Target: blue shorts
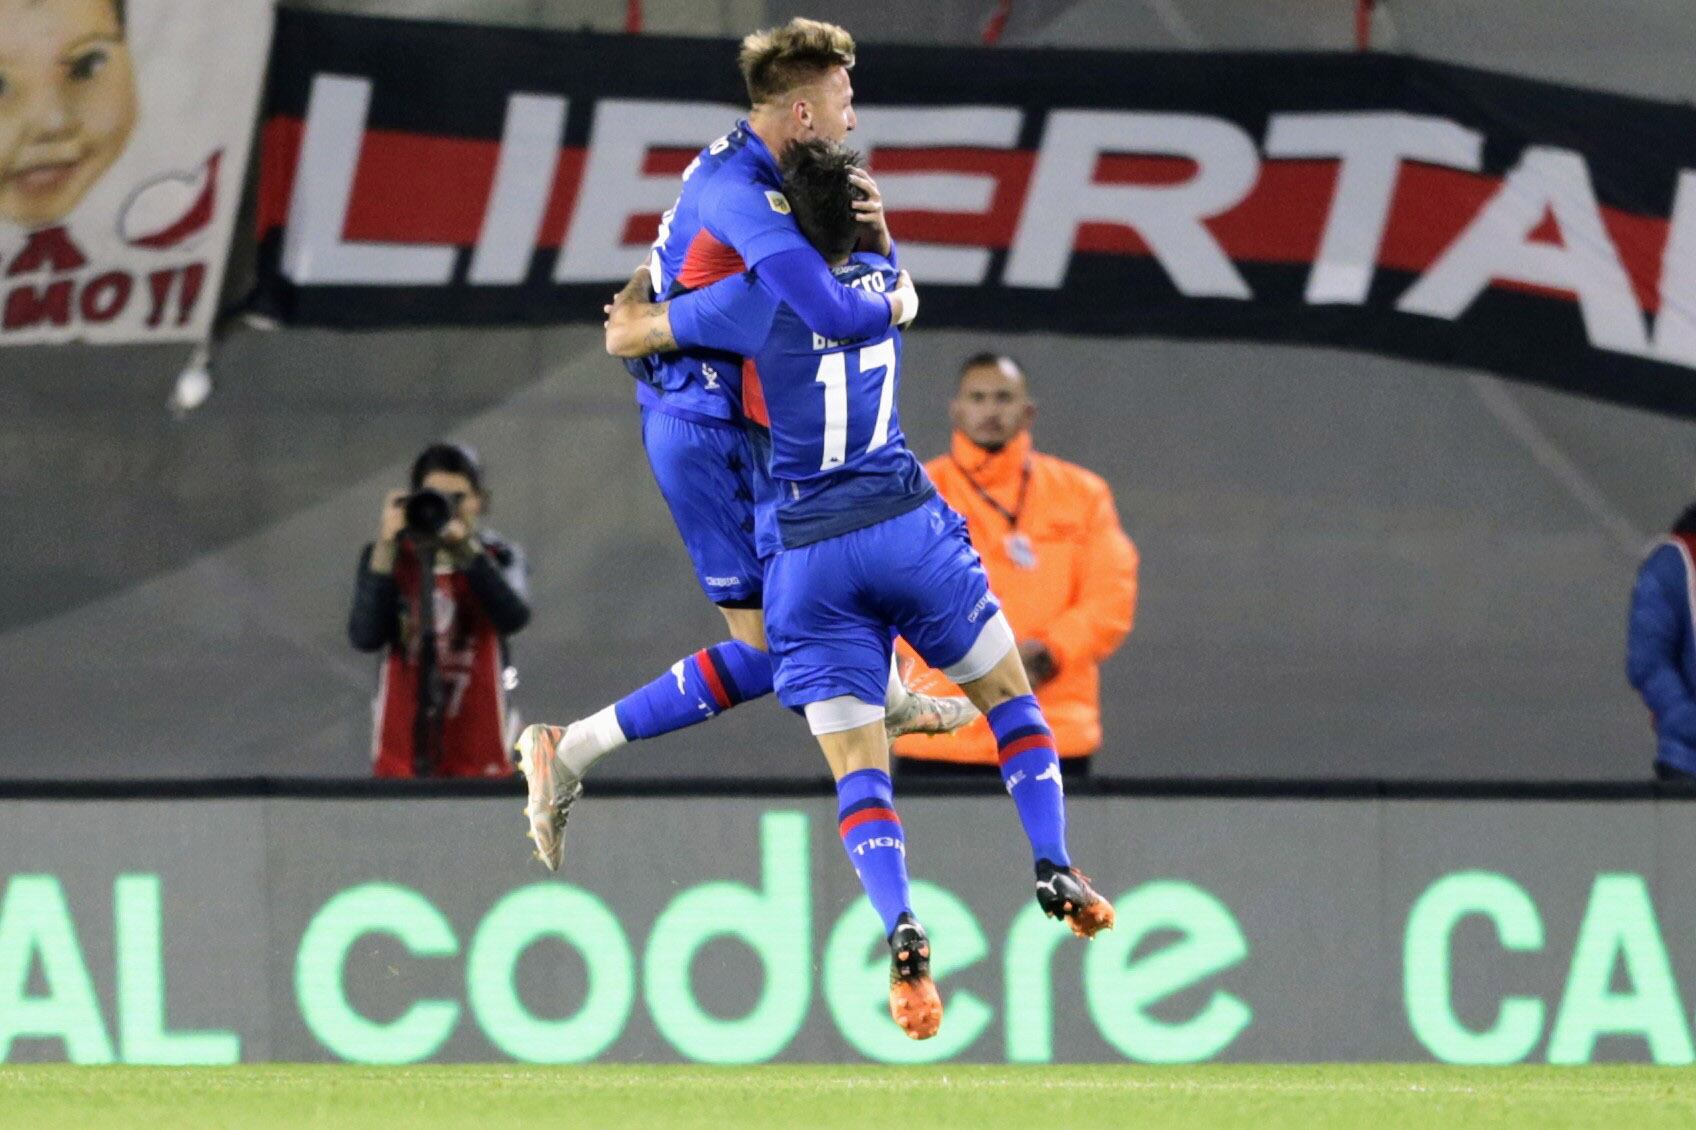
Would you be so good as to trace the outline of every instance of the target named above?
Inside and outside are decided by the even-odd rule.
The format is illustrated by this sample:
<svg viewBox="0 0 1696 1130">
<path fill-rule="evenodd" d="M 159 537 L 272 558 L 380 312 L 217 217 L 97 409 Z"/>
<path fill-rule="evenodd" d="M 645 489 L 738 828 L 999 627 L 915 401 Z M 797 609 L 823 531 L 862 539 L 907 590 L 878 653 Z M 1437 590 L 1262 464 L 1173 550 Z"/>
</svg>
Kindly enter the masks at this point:
<svg viewBox="0 0 1696 1130">
<path fill-rule="evenodd" d="M 962 519 L 942 499 L 934 497 L 908 513 L 847 534 L 776 553 L 767 563 L 766 630 L 775 668 L 775 690 L 784 706 L 794 709 L 844 695 L 882 707 L 890 670 L 891 631 L 901 634 L 930 665 L 945 670 L 963 662 L 1001 610 Z"/>
<path fill-rule="evenodd" d="M 764 472 L 752 455 L 744 430 L 734 422 L 713 423 L 673 415 L 647 405 L 641 408 L 642 436 L 650 467 L 691 560 L 702 589 L 715 604 L 759 608 L 763 591 L 762 567 L 755 549 L 755 496 L 763 486 Z"/>
</svg>

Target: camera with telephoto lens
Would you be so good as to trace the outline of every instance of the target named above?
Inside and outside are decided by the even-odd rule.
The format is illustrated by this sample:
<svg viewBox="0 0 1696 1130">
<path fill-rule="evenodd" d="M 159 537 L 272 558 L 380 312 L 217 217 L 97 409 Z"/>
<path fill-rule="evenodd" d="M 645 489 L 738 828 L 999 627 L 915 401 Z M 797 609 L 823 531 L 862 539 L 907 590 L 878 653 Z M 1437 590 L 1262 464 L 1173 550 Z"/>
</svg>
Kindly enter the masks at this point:
<svg viewBox="0 0 1696 1130">
<path fill-rule="evenodd" d="M 458 493 L 450 494 L 425 486 L 413 492 L 402 500 L 406 532 L 419 539 L 432 540 L 438 537 L 446 526 L 456 515 L 463 495 Z"/>
</svg>

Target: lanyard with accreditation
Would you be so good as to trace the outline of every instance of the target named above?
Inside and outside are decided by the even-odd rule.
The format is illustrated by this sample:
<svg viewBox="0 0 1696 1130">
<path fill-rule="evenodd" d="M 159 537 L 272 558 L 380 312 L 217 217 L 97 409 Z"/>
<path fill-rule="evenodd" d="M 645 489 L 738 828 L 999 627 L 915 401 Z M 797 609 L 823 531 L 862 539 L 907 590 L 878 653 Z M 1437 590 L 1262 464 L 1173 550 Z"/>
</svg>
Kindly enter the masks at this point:
<svg viewBox="0 0 1696 1130">
<path fill-rule="evenodd" d="M 950 459 L 979 497 L 1009 523 L 1009 530 L 1004 543 L 1008 558 L 1020 569 L 1031 570 L 1036 568 L 1037 560 L 1033 545 L 1027 534 L 1017 528 L 1025 505 L 1032 472 L 1032 459 L 1027 455 L 1022 466 L 1020 485 L 1014 507 L 1010 510 L 991 495 L 952 454 Z"/>
</svg>

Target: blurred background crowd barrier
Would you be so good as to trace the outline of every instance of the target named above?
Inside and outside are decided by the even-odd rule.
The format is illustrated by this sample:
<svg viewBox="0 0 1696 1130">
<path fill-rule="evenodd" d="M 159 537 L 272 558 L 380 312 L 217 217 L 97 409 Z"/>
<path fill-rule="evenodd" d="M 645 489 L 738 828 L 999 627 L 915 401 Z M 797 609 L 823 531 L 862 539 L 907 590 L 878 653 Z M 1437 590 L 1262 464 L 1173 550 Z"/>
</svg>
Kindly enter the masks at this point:
<svg viewBox="0 0 1696 1130">
<path fill-rule="evenodd" d="M 1143 560 L 1137 629 L 1103 672 L 1105 743 L 1096 771 L 1112 776 L 1593 779 L 1644 776 L 1653 745 L 1647 715 L 1623 679 L 1624 606 L 1637 560 L 1692 494 L 1696 201 L 1691 69 L 1696 29 L 1679 4 L 1634 0 L 1577 22 L 1557 2 L 1376 4 L 1361 54 L 1355 4 L 1320 0 L 1245 6 L 1187 1 L 905 4 L 285 3 L 268 49 L 264 4 L 229 8 L 247 33 L 208 44 L 174 33 L 173 0 L 132 0 L 125 32 L 136 75 L 134 132 L 55 239 L 58 216 L 0 217 L 0 257 L 15 343 L 0 349 L 0 487 L 16 536 L 0 570 L 0 777 L 365 775 L 375 666 L 346 645 L 344 626 L 357 552 L 418 448 L 442 435 L 478 446 L 495 490 L 490 523 L 529 548 L 534 620 L 515 644 L 521 712 L 559 722 L 602 704 L 723 631 L 698 591 L 643 460 L 626 375 L 601 352 L 599 298 L 634 262 L 691 151 L 729 127 L 738 98 L 730 38 L 799 13 L 844 22 L 861 40 L 862 135 L 925 294 L 926 321 L 907 340 L 904 424 L 923 458 L 945 449 L 947 400 L 959 359 L 987 348 L 1019 356 L 1041 402 L 1038 444 L 1106 476 Z M 618 776 L 752 778 L 820 773 L 800 724 L 768 703 L 620 757 Z M 193 346 L 216 322 L 215 392 L 191 412 L 166 412 Z M 1101 129 L 1102 114 L 1195 116 L 1187 148 Z M 1386 136 L 1410 159 L 1375 219 L 1366 149 Z M 1311 115 L 1403 114 L 1396 129 L 1316 136 Z M 1209 192 L 1159 223 L 1135 191 Z M 201 88 L 158 77 L 187 57 L 216 59 Z M 618 36 L 640 8 L 644 37 Z"/>
</svg>

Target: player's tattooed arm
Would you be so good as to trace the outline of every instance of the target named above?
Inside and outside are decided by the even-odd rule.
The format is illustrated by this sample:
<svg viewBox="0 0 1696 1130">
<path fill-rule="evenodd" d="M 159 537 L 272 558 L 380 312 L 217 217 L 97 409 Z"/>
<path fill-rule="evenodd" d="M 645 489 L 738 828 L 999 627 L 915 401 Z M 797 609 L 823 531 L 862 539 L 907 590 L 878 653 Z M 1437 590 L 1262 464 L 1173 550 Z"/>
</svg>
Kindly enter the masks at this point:
<svg viewBox="0 0 1696 1130">
<path fill-rule="evenodd" d="M 654 304 L 650 301 L 651 287 L 648 269 L 644 266 L 638 269 L 609 305 L 602 308 L 608 317 L 604 324 L 606 349 L 609 354 L 620 357 L 637 357 L 674 350 L 678 347 L 670 325 L 669 303 Z"/>
<path fill-rule="evenodd" d="M 652 292 L 652 280 L 649 267 L 645 264 L 636 269 L 624 286 L 614 297 L 614 305 L 623 302 L 630 303 L 647 301 Z"/>
<path fill-rule="evenodd" d="M 605 345 L 608 353 L 614 356 L 629 358 L 674 351 L 678 348 L 669 320 L 669 303 L 656 305 L 643 300 L 615 304 L 607 308 L 609 318 L 605 324 Z"/>
</svg>

